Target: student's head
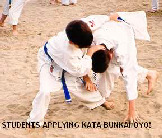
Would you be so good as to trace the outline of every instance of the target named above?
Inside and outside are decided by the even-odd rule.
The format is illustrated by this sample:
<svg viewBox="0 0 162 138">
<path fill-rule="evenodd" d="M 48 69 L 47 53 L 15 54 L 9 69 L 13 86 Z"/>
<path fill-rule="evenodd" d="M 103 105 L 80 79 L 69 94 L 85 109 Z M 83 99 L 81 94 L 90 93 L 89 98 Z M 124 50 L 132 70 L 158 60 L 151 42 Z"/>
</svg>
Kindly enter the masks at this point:
<svg viewBox="0 0 162 138">
<path fill-rule="evenodd" d="M 92 32 L 86 23 L 80 20 L 75 20 L 71 22 L 67 25 L 65 32 L 66 31 L 67 36 L 70 42 L 76 45 L 78 45 L 79 48 L 86 48 L 90 47 L 91 43 L 92 43 L 93 37 Z"/>
<path fill-rule="evenodd" d="M 100 51 L 96 51 L 92 56 L 92 70 L 97 73 L 101 73 L 105 72 L 109 65 L 111 59 L 109 58 L 111 58 L 109 54 L 109 51 L 107 50 L 98 50 Z"/>
</svg>

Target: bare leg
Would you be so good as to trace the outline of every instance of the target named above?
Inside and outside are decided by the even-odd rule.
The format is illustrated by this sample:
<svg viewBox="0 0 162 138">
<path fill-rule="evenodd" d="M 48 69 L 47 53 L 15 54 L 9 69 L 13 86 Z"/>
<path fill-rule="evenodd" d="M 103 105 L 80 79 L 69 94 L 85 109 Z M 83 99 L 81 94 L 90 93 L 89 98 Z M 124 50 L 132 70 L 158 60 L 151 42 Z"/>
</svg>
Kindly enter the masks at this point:
<svg viewBox="0 0 162 138">
<path fill-rule="evenodd" d="M 14 36 L 18 35 L 17 26 L 18 25 L 13 25 L 13 34 Z"/>
<path fill-rule="evenodd" d="M 107 109 L 107 110 L 111 110 L 114 109 L 114 102 L 112 101 L 104 101 L 106 102 L 101 105 Z"/>
<path fill-rule="evenodd" d="M 149 70 L 146 78 L 147 78 L 148 82 L 148 86 L 147 95 L 151 92 L 152 92 L 153 89 L 157 80 L 158 76 L 158 75 L 157 71 L 153 70 Z"/>
<path fill-rule="evenodd" d="M 54 5 L 55 4 L 55 0 L 50 0 L 50 4 Z"/>
<path fill-rule="evenodd" d="M 2 14 L 0 21 L 0 27 L 3 27 L 4 26 L 4 22 L 7 17 L 7 15 Z"/>
</svg>

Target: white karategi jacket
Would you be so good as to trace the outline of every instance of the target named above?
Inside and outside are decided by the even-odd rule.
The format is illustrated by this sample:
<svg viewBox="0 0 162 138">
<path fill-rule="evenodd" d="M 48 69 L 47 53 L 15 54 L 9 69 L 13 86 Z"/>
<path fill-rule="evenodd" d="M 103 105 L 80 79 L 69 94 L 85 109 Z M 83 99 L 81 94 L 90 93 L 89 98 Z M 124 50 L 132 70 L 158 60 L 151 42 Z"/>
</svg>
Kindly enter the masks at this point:
<svg viewBox="0 0 162 138">
<path fill-rule="evenodd" d="M 84 55 L 84 50 L 82 50 L 71 45 L 70 47 L 69 41 L 65 32 L 66 31 L 61 31 L 63 32 L 58 33 L 58 35 L 53 37 L 52 38 L 48 40 L 48 44 L 46 46 L 48 50 L 49 55 L 51 56 L 54 61 L 54 66 L 57 66 L 56 70 L 54 70 L 53 75 L 60 78 L 61 77 L 62 69 L 66 70 L 66 71 L 72 75 L 77 77 L 81 77 L 87 74 L 91 70 L 92 66 L 92 61 L 90 56 Z M 93 31 L 97 30 L 100 27 L 105 23 L 109 21 L 109 17 L 105 15 L 91 15 L 93 16 L 89 16 L 86 18 L 85 18 L 80 19 L 88 24 L 88 25 L 91 29 Z M 39 70 L 41 69 L 43 63 L 40 63 Z M 45 57 L 43 54 L 42 58 L 44 57 L 48 59 L 46 55 Z M 44 51 L 43 48 L 43 47 L 39 50 Z M 46 62 L 50 62 L 50 59 L 49 61 Z"/>
</svg>

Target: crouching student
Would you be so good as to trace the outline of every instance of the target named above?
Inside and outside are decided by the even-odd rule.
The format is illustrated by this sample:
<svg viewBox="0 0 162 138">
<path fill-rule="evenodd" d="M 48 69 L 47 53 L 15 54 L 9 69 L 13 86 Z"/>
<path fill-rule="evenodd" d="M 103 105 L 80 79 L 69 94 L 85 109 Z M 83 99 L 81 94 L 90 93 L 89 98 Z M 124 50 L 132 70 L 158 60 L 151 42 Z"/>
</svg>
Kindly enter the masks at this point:
<svg viewBox="0 0 162 138">
<path fill-rule="evenodd" d="M 28 121 L 31 122 L 40 122 L 41 125 L 44 121 L 44 118 L 49 106 L 50 98 L 50 92 L 57 92 L 63 88 L 67 93 L 67 89 L 85 105 L 91 109 L 92 109 L 98 106 L 103 105 L 107 106 L 108 103 L 106 102 L 104 97 L 101 96 L 100 92 L 95 90 L 93 93 L 86 90 L 86 89 L 83 85 L 81 78 L 78 78 L 84 76 L 89 73 L 92 67 L 92 61 L 91 57 L 94 52 L 101 49 L 105 49 L 105 46 L 95 46 L 90 48 L 93 38 L 92 31 L 90 30 L 95 30 L 110 19 L 116 19 L 116 15 L 110 17 L 106 16 L 93 16 L 85 18 L 84 21 L 80 20 L 76 20 L 69 23 L 64 31 L 61 32 L 57 35 L 53 37 L 39 50 L 38 55 L 39 66 L 40 82 L 40 89 L 32 103 L 32 109 L 30 113 Z M 85 56 L 83 48 L 89 48 L 88 52 Z M 67 101 L 71 98 L 65 96 Z"/>
<path fill-rule="evenodd" d="M 145 40 L 149 39 L 147 31 L 146 22 L 146 16 L 144 12 L 136 12 L 132 13 L 119 13 L 120 17 L 124 17 L 125 22 L 108 22 L 104 24 L 104 25 L 94 32 L 93 37 L 94 35 L 94 43 L 104 45 L 106 48 L 106 50 L 100 50 L 95 52 L 92 57 L 92 70 L 97 73 L 101 73 L 98 82 L 98 89 L 103 97 L 108 97 L 113 89 L 114 85 L 114 81 L 121 75 L 125 83 L 125 86 L 129 103 L 128 114 L 125 120 L 134 121 L 138 121 L 138 117 L 135 113 L 135 100 L 138 96 L 137 87 L 137 82 L 143 82 L 146 78 L 148 81 L 148 86 L 147 95 L 151 92 L 153 88 L 157 78 L 157 72 L 154 70 L 149 70 L 142 67 L 138 65 L 137 56 L 137 50 L 135 44 L 135 39 L 140 39 Z M 137 21 L 137 24 L 133 21 L 134 17 Z M 138 22 L 141 22 L 140 26 L 138 26 Z M 139 30 L 140 27 L 140 32 Z"/>
</svg>

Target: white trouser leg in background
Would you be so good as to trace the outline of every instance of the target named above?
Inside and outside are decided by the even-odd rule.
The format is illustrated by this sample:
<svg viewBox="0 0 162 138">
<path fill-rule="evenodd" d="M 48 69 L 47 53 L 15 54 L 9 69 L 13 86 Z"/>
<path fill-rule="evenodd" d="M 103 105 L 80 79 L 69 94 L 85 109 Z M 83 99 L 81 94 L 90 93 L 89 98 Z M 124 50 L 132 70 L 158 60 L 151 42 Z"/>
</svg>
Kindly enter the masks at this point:
<svg viewBox="0 0 162 138">
<path fill-rule="evenodd" d="M 50 73 L 50 64 L 44 64 L 41 69 L 40 74 L 40 90 L 37 94 L 33 102 L 32 103 L 32 110 L 29 116 L 31 117 L 27 120 L 30 122 L 41 122 L 41 124 L 44 120 L 44 118 L 48 108 L 50 100 L 50 92 L 54 92 L 58 91 L 62 89 L 62 85 L 61 80 L 57 81 L 56 80 L 54 76 Z M 71 82 L 77 77 L 68 77 L 71 75 L 65 75 L 66 83 L 68 87 L 70 93 L 71 93 L 81 101 L 88 107 L 91 109 L 92 109 L 103 104 L 105 101 L 105 100 L 98 91 L 94 92 L 90 92 L 86 90 L 83 86 L 79 84 L 79 82 Z"/>
<path fill-rule="evenodd" d="M 152 9 L 154 10 L 158 10 L 159 8 L 159 0 L 152 0 Z"/>
<path fill-rule="evenodd" d="M 6 2 L 3 8 L 3 13 L 4 15 L 8 15 L 9 13 L 9 0 L 6 0 Z"/>
<path fill-rule="evenodd" d="M 12 25 L 17 25 L 18 24 L 18 20 L 21 14 L 23 7 L 25 4 L 25 0 L 13 0 L 11 8 L 9 10 L 9 19 L 10 19 L 9 23 Z"/>
<path fill-rule="evenodd" d="M 76 4 L 77 2 L 77 0 L 62 0 L 62 4 L 67 5 L 72 4 Z"/>
<path fill-rule="evenodd" d="M 69 5 L 70 4 L 69 0 L 62 0 L 62 4 L 65 5 Z"/>
</svg>

